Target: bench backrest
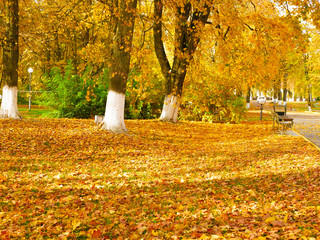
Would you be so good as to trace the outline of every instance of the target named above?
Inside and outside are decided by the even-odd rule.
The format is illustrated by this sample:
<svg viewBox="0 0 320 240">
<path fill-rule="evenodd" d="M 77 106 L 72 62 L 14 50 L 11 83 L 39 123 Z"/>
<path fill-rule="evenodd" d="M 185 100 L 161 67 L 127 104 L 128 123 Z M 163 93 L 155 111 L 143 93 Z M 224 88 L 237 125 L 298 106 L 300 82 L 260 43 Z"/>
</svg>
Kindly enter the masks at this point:
<svg viewBox="0 0 320 240">
<path fill-rule="evenodd" d="M 279 105 L 278 106 L 274 105 L 273 106 L 273 112 L 277 114 L 279 116 L 286 116 L 287 108 L 287 106 Z"/>
</svg>

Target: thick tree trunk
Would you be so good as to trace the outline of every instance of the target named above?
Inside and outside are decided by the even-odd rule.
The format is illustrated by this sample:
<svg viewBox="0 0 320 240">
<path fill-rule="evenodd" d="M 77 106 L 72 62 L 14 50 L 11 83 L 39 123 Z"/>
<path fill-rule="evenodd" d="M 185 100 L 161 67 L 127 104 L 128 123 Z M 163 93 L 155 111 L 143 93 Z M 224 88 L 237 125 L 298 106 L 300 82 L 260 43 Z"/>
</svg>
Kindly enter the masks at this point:
<svg viewBox="0 0 320 240">
<path fill-rule="evenodd" d="M 178 113 L 180 105 L 180 97 L 172 95 L 166 95 L 165 98 L 162 111 L 160 118 L 160 120 L 164 121 L 173 122 L 177 122 L 178 117 Z"/>
<path fill-rule="evenodd" d="M 202 7 L 198 6 L 193 6 L 189 1 L 182 6 L 177 4 L 176 9 L 175 34 L 175 44 L 174 57 L 172 67 L 170 65 L 165 50 L 162 35 L 162 19 L 163 5 L 161 0 L 154 0 L 154 11 L 155 19 L 153 31 L 154 37 L 154 43 L 156 55 L 166 82 L 166 94 L 160 119 L 164 121 L 176 122 L 177 121 L 183 86 L 188 67 L 193 58 L 195 51 L 200 40 L 200 30 L 205 24 L 210 14 L 211 7 L 205 4 Z"/>
<path fill-rule="evenodd" d="M 109 90 L 107 99 L 105 115 L 104 120 L 104 124 L 103 128 L 104 128 L 111 131 L 115 133 L 122 133 L 127 131 L 127 128 L 125 127 L 124 118 L 125 95 L 125 94 L 115 92 L 111 90 Z"/>
<path fill-rule="evenodd" d="M 18 72 L 19 50 L 18 38 L 19 30 L 19 9 L 18 0 L 6 0 L 5 3 L 6 12 L 5 25 L 5 32 L 6 40 L 4 41 L 3 54 L 3 71 L 2 75 L 3 83 L 3 96 L 0 111 L 0 118 L 8 118 L 21 119 L 21 115 L 19 113 L 17 103 Z"/>
<path fill-rule="evenodd" d="M 8 87 L 8 85 L 7 85 L 3 87 L 3 93 L 1 107 L 0 114 L 0 118 L 7 118 L 20 119 L 22 118 L 18 110 L 17 99 L 17 87 Z"/>
<path fill-rule="evenodd" d="M 166 82 L 166 94 L 161 115 L 159 120 L 173 122 L 177 122 L 178 118 L 178 113 L 181 101 L 181 97 L 182 93 L 183 85 L 185 78 L 187 70 L 188 65 L 187 63 L 175 58 L 174 61 L 172 69 Z"/>
<path fill-rule="evenodd" d="M 114 10 L 111 23 L 113 30 L 113 38 L 111 66 L 110 68 L 111 72 L 108 95 L 104 120 L 102 128 L 115 133 L 123 133 L 127 131 L 124 121 L 124 115 L 125 95 L 127 79 L 129 74 L 131 51 L 135 16 L 135 12 L 137 4 L 137 0 L 118 0 L 113 2 L 112 6 Z"/>
</svg>

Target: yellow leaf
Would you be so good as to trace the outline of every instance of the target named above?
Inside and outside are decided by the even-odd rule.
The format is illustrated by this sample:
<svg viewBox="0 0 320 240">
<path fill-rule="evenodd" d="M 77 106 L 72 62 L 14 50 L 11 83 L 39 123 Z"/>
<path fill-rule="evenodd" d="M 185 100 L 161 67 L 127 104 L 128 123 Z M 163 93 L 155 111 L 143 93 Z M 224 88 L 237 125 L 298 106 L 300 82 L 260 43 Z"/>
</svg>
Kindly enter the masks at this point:
<svg viewBox="0 0 320 240">
<path fill-rule="evenodd" d="M 152 229 L 152 234 L 151 232 L 152 236 L 158 236 L 159 235 L 158 232 L 157 232 L 153 230 Z"/>
<path fill-rule="evenodd" d="M 183 228 L 183 225 L 181 224 L 175 224 L 174 227 L 175 229 L 179 230 Z"/>
<path fill-rule="evenodd" d="M 201 236 L 199 239 L 209 239 L 209 237 L 204 234 L 202 235 Z"/>
<path fill-rule="evenodd" d="M 78 227 L 80 226 L 81 222 L 80 220 L 76 219 L 75 218 L 72 222 L 72 225 L 73 231 Z"/>
<path fill-rule="evenodd" d="M 9 188 L 4 185 L 0 185 L 0 189 L 5 190 L 6 190 L 8 189 Z"/>
<path fill-rule="evenodd" d="M 246 191 L 251 195 L 251 196 L 256 197 L 256 195 L 255 191 L 254 191 L 250 189 Z"/>
<path fill-rule="evenodd" d="M 277 220 L 276 219 L 275 217 L 268 217 L 265 221 L 267 223 L 269 223 Z"/>
<path fill-rule="evenodd" d="M 179 205 L 178 210 L 180 210 L 180 211 L 184 209 L 184 206 L 183 205 Z"/>
</svg>

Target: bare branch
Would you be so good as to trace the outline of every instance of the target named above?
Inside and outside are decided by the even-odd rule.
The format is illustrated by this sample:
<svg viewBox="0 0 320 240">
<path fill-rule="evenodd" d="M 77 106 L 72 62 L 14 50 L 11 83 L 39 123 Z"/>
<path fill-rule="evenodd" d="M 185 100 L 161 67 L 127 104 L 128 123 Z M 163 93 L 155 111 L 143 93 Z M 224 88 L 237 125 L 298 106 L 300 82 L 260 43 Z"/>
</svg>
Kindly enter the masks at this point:
<svg viewBox="0 0 320 240">
<path fill-rule="evenodd" d="M 255 29 L 251 27 L 251 26 L 246 23 L 243 24 L 248 27 L 251 31 L 254 31 Z"/>
<path fill-rule="evenodd" d="M 230 29 L 230 26 L 228 26 L 226 31 L 223 37 L 223 39 L 226 39 L 226 37 Z"/>
<path fill-rule="evenodd" d="M 251 0 L 250 2 L 253 6 L 256 12 L 256 6 Z"/>
</svg>

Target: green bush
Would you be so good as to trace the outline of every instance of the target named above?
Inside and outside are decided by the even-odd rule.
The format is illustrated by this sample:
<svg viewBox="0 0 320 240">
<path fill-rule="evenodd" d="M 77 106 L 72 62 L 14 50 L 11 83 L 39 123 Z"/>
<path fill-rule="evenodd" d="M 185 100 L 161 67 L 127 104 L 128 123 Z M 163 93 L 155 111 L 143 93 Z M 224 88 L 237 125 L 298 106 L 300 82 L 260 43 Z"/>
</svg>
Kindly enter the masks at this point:
<svg viewBox="0 0 320 240">
<path fill-rule="evenodd" d="M 40 105 L 48 106 L 56 110 L 52 112 L 53 117 L 80 118 L 89 118 L 98 114 L 104 114 L 108 89 L 108 81 L 109 75 L 107 70 L 105 69 L 100 76 L 94 76 L 92 67 L 87 67 L 82 75 L 75 75 L 75 69 L 70 61 L 63 72 L 58 68 L 53 68 L 50 73 L 44 77 L 44 86 L 46 86 L 45 91 L 40 97 L 38 101 Z"/>
</svg>

